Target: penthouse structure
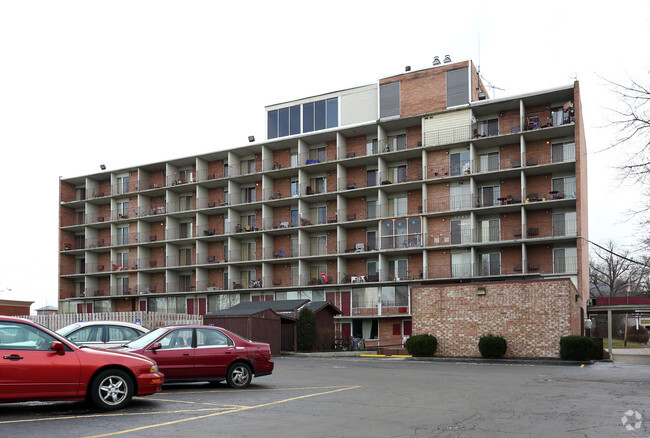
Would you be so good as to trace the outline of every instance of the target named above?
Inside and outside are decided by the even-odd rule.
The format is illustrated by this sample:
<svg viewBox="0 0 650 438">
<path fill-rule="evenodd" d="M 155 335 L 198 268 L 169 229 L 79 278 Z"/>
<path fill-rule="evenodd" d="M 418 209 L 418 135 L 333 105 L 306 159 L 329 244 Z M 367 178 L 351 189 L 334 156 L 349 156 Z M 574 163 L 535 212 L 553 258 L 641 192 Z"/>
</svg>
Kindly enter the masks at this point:
<svg viewBox="0 0 650 438">
<path fill-rule="evenodd" d="M 562 87 L 496 99 L 490 98 L 472 62 L 441 62 L 436 59 L 433 67 L 379 79 L 376 83 L 266 107 L 267 139 L 226 150 L 60 180 L 60 255 L 59 296 L 62 313 L 145 310 L 204 314 L 249 301 L 304 299 L 332 301 L 344 314 L 335 318 L 337 336 L 380 340 L 401 338 L 412 333 L 411 289 L 416 286 L 475 282 L 499 284 L 511 280 L 570 278 L 577 290 L 576 301 L 584 308 L 588 295 L 587 208 L 586 153 L 578 82 Z"/>
</svg>

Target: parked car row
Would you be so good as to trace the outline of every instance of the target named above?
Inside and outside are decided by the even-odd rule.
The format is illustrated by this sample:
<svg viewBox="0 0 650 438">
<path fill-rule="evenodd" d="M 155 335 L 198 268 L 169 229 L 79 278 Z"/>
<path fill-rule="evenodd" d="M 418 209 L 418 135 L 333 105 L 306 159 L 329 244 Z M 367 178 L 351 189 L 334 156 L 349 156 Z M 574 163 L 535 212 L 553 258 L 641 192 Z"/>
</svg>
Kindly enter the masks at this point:
<svg viewBox="0 0 650 438">
<path fill-rule="evenodd" d="M 28 320 L 0 316 L 0 353 L 3 359 L 0 365 L 0 402 L 71 400 L 89 400 L 101 409 L 118 409 L 126 406 L 134 395 L 143 396 L 160 392 L 163 383 L 173 382 L 206 381 L 217 382 L 225 380 L 232 388 L 246 388 L 253 378 L 271 374 L 274 368 L 268 344 L 251 341 L 222 328 L 201 325 L 164 327 L 151 331 L 133 324 L 112 322 L 96 322 L 78 323 L 53 332 Z"/>
</svg>

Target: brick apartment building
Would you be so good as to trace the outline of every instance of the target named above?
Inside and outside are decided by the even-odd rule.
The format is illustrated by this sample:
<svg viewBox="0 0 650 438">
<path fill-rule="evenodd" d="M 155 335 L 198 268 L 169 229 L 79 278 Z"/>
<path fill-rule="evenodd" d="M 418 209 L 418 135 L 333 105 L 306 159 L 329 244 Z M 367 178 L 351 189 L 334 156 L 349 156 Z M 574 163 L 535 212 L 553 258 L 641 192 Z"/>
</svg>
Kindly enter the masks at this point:
<svg viewBox="0 0 650 438">
<path fill-rule="evenodd" d="M 412 331 L 412 287 L 477 282 L 488 284 L 535 279 L 570 278 L 577 291 L 576 303 L 584 309 L 588 292 L 587 218 L 586 153 L 578 84 L 504 98 L 490 99 L 472 61 L 435 63 L 433 67 L 381 79 L 375 83 L 267 107 L 267 139 L 228 150 L 60 180 L 60 305 L 61 313 L 144 310 L 205 314 L 248 301 L 302 299 L 329 300 L 344 313 L 335 320 L 340 337 L 359 336 L 371 340 L 400 339 Z"/>
</svg>

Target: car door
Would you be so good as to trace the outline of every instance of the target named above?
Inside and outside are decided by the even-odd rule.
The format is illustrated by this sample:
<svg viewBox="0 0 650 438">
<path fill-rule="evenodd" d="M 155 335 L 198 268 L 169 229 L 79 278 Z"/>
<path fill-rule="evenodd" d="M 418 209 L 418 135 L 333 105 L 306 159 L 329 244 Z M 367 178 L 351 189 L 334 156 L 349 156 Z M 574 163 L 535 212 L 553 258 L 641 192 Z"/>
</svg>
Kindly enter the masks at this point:
<svg viewBox="0 0 650 438">
<path fill-rule="evenodd" d="M 165 374 L 165 381 L 179 379 L 190 379 L 194 378 L 194 351 L 192 344 L 193 328 L 177 328 L 168 332 L 144 350 L 144 354 L 148 357 L 156 361 L 161 372 Z M 156 343 L 160 343 L 162 348 L 152 350 L 151 346 Z"/>
<path fill-rule="evenodd" d="M 233 341 L 218 329 L 202 328 L 196 328 L 196 335 L 197 340 L 195 352 L 195 373 L 197 378 L 224 378 L 229 364 L 236 358 L 236 349 Z"/>
<path fill-rule="evenodd" d="M 75 351 L 66 346 L 65 354 L 60 355 L 51 349 L 52 342 L 60 340 L 34 326 L 18 322 L 6 321 L 0 323 L 1 328 L 13 333 L 10 339 L 0 337 L 0 400 L 64 398 L 69 397 L 76 397 L 80 388 L 80 363 Z"/>
</svg>

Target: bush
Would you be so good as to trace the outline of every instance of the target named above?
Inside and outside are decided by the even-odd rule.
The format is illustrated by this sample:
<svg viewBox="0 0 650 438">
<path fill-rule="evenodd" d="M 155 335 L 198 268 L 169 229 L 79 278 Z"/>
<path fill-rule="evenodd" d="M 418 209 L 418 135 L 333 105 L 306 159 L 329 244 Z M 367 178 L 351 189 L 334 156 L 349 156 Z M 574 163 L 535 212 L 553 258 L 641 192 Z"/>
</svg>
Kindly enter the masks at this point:
<svg viewBox="0 0 650 438">
<path fill-rule="evenodd" d="M 316 319 L 312 311 L 308 307 L 303 307 L 299 313 L 297 323 L 297 337 L 298 349 L 301 351 L 312 351 L 316 348 L 318 337 Z"/>
<path fill-rule="evenodd" d="M 641 325 L 637 330 L 634 326 L 632 327 L 628 327 L 627 334 L 627 341 L 632 342 L 647 343 L 649 338 L 647 329 Z"/>
<path fill-rule="evenodd" d="M 434 336 L 427 334 L 422 334 L 420 335 L 414 335 L 409 337 L 406 342 L 405 347 L 410 355 L 416 357 L 424 357 L 433 356 L 437 349 L 437 340 Z"/>
<path fill-rule="evenodd" d="M 479 339 L 478 348 L 480 353 L 483 358 L 499 358 L 503 357 L 506 353 L 507 349 L 507 344 L 506 340 L 503 336 L 497 335 L 488 334 L 483 336 Z"/>
<path fill-rule="evenodd" d="M 560 339 L 560 359 L 565 360 L 585 361 L 587 360 L 596 359 L 599 355 L 599 348 L 597 343 L 591 338 L 583 336 L 565 336 Z"/>
</svg>

